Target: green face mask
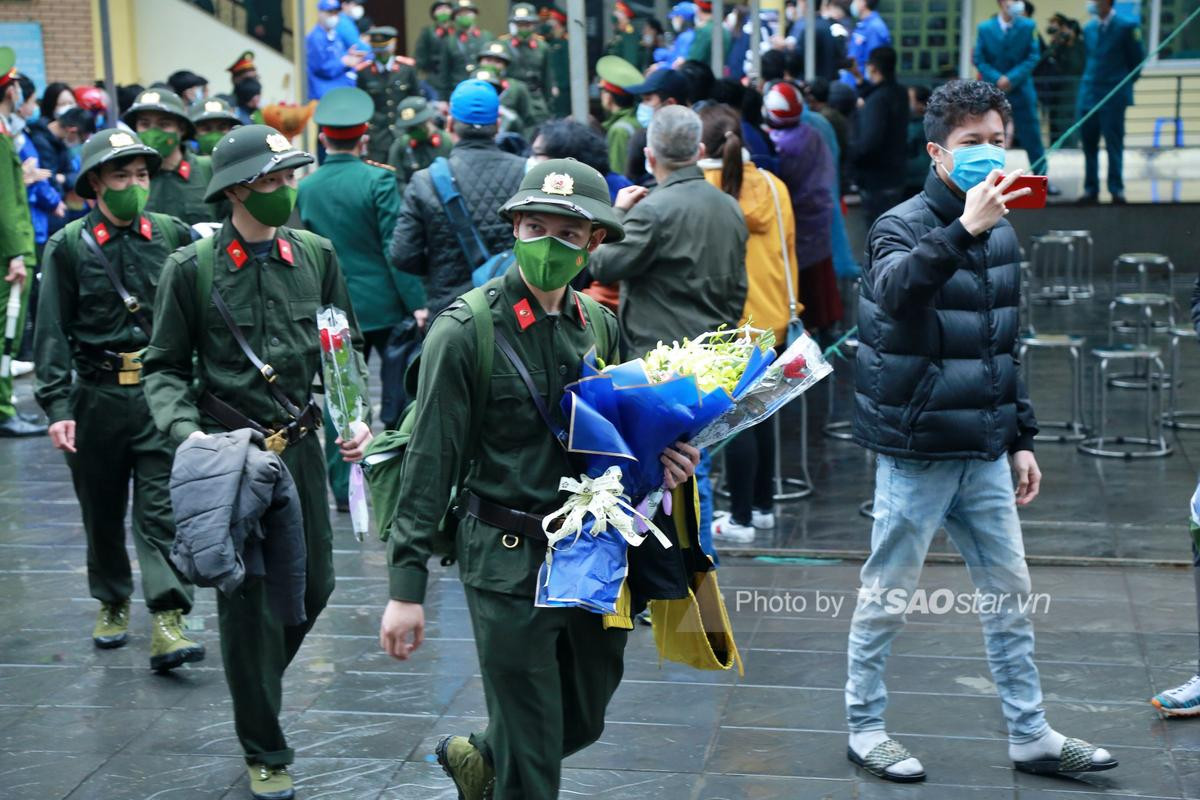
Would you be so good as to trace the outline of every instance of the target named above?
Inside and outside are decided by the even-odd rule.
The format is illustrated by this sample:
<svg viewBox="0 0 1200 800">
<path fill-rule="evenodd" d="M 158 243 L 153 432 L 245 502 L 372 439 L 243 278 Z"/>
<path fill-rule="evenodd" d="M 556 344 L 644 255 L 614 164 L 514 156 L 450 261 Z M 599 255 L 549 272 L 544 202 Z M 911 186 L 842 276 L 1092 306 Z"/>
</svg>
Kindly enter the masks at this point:
<svg viewBox="0 0 1200 800">
<path fill-rule="evenodd" d="M 203 155 L 210 155 L 215 147 L 225 134 L 220 131 L 213 131 L 213 132 L 198 134 L 197 139 L 199 147 L 199 152 Z"/>
<path fill-rule="evenodd" d="M 532 37 L 534 33 L 533 29 L 518 28 L 516 35 L 518 39 L 526 40 Z"/>
<path fill-rule="evenodd" d="M 162 158 L 166 159 L 179 147 L 180 139 L 179 133 L 169 133 L 158 128 L 151 128 L 139 134 L 141 141 L 158 152 Z"/>
<path fill-rule="evenodd" d="M 555 291 L 568 285 L 587 265 L 589 253 L 586 248 L 574 246 L 554 237 L 545 236 L 534 239 L 515 241 L 513 252 L 526 280 L 535 287 L 543 291 Z"/>
<path fill-rule="evenodd" d="M 131 184 L 120 190 L 105 187 L 101 196 L 105 205 L 112 216 L 121 221 L 131 221 L 140 215 L 147 203 L 149 190 L 135 183 Z"/>
<path fill-rule="evenodd" d="M 291 215 L 295 202 L 297 190 L 289 185 L 283 185 L 270 192 L 258 192 L 251 190 L 249 194 L 242 202 L 252 217 L 262 224 L 271 227 L 277 227 L 286 223 Z"/>
<path fill-rule="evenodd" d="M 419 143 L 427 141 L 429 137 L 429 133 L 426 125 L 422 124 L 412 128 L 407 132 L 409 138 Z"/>
<path fill-rule="evenodd" d="M 455 23 L 460 29 L 465 30 L 469 29 L 475 24 L 475 15 L 466 13 L 458 15 L 454 19 Z"/>
<path fill-rule="evenodd" d="M 443 25 L 451 19 L 451 12 L 447 11 L 439 11 L 435 13 L 434 18 L 437 23 Z"/>
</svg>

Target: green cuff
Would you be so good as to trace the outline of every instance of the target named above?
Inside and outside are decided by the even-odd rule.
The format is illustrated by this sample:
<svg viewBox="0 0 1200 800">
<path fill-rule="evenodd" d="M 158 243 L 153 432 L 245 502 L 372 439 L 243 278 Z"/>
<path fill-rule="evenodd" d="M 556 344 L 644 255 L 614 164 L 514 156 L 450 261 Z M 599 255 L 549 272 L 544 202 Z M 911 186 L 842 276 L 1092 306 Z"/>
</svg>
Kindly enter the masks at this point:
<svg viewBox="0 0 1200 800">
<path fill-rule="evenodd" d="M 170 431 L 171 438 L 178 444 L 186 440 L 191 434 L 202 430 L 198 424 L 191 420 L 176 420 L 172 425 Z"/>
<path fill-rule="evenodd" d="M 62 399 L 54 402 L 45 409 L 49 423 L 52 424 L 65 420 L 72 420 L 73 416 L 69 399 Z"/>
<path fill-rule="evenodd" d="M 403 602 L 423 604 L 425 598 L 428 575 L 427 570 L 410 567 L 396 566 L 389 566 L 389 593 L 390 599 Z"/>
</svg>

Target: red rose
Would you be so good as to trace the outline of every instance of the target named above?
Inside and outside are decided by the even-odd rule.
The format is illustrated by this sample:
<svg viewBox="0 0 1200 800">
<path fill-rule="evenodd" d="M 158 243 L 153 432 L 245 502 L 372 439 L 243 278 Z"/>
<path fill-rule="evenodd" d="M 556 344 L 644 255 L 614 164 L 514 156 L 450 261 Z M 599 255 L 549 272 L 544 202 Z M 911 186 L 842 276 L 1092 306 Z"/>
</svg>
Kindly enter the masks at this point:
<svg viewBox="0 0 1200 800">
<path fill-rule="evenodd" d="M 807 363 L 803 356 L 800 356 L 784 366 L 783 371 L 784 376 L 788 379 L 796 379 L 804 377 L 804 373 L 807 366 Z"/>
<path fill-rule="evenodd" d="M 332 348 L 331 332 L 327 329 L 320 329 L 320 336 L 321 346 L 324 352 L 331 352 Z"/>
</svg>

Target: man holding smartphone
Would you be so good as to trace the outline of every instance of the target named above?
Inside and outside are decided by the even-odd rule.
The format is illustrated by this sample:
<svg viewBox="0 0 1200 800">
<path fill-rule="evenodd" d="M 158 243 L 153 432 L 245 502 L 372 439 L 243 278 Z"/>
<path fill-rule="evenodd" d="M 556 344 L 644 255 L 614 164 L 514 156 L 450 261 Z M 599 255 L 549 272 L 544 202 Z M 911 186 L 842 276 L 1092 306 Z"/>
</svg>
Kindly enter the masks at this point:
<svg viewBox="0 0 1200 800">
<path fill-rule="evenodd" d="M 995 600 L 979 605 L 989 662 L 1009 731 L 1009 756 L 1017 770 L 1064 775 L 1116 767 L 1109 752 L 1053 731 L 1045 720 L 1038 672 L 1033 660 L 1034 636 L 1025 601 L 1031 589 L 1017 508 L 1035 500 L 1042 478 L 1031 448 L 1038 427 L 1016 363 L 1021 255 L 1017 234 L 1005 219 L 1011 204 L 1030 194 L 1030 188 L 1014 188 L 1021 171 L 1003 175 L 1005 129 L 1012 111 L 1003 90 L 983 81 L 952 81 L 932 93 L 924 120 L 931 169 L 922 192 L 882 215 L 872 228 L 861 288 L 854 439 L 878 455 L 871 553 L 861 571 L 862 584 L 849 635 L 846 695 L 850 760 L 886 781 L 915 782 L 926 777 L 921 763 L 884 731 L 887 691 L 882 677 L 892 641 L 901 629 L 932 537 L 943 525 L 965 561 L 978 594 Z"/>
</svg>

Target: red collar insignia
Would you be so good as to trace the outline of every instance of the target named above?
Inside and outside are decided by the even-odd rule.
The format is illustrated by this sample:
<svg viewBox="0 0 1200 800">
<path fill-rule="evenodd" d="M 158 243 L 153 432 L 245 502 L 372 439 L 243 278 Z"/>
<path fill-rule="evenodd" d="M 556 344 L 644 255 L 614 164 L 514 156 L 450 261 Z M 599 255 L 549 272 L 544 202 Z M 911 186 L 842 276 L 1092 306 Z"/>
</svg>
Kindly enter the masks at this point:
<svg viewBox="0 0 1200 800">
<path fill-rule="evenodd" d="M 234 264 L 236 269 L 241 269 L 249 257 L 244 247 L 236 238 L 230 242 L 226 249 L 227 254 L 229 255 Z"/>
<path fill-rule="evenodd" d="M 519 328 L 523 332 L 535 323 L 536 319 L 528 299 L 522 299 L 513 306 Z"/>
<path fill-rule="evenodd" d="M 279 257 L 289 265 L 294 266 L 294 258 L 292 248 L 290 242 L 281 237 L 277 239 L 278 253 Z"/>
<path fill-rule="evenodd" d="M 152 224 L 149 218 L 145 216 L 141 216 L 139 222 L 139 232 L 142 237 L 148 241 L 152 240 L 153 236 L 153 231 Z"/>
<path fill-rule="evenodd" d="M 190 163 L 186 159 L 181 161 L 178 167 L 177 172 L 184 181 L 188 181 L 190 179 L 191 169 Z"/>
<path fill-rule="evenodd" d="M 442 142 L 440 134 L 433 134 L 430 138 L 431 145 L 435 148 L 439 148 Z"/>
<path fill-rule="evenodd" d="M 537 49 L 538 44 L 536 39 L 528 39 L 528 45 L 531 50 Z"/>
<path fill-rule="evenodd" d="M 111 234 L 107 228 L 105 223 L 101 222 L 94 226 L 92 232 L 98 244 L 103 245 L 111 238 Z"/>
<path fill-rule="evenodd" d="M 583 330 L 587 328 L 587 318 L 578 293 L 574 293 L 573 295 L 578 316 L 580 326 Z"/>
</svg>

